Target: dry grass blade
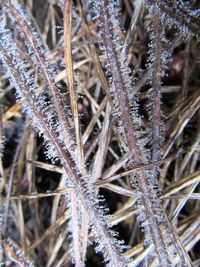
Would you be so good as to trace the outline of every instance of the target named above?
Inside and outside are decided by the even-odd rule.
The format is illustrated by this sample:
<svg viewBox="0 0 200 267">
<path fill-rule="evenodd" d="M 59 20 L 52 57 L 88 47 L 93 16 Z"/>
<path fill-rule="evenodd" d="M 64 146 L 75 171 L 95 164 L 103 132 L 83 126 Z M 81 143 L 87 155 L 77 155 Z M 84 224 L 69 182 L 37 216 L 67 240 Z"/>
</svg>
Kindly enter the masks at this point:
<svg viewBox="0 0 200 267">
<path fill-rule="evenodd" d="M 92 175 L 92 179 L 91 182 L 94 183 L 101 177 L 102 173 L 103 166 L 105 161 L 105 156 L 106 158 L 108 148 L 109 146 L 111 131 L 110 120 L 111 122 L 111 107 L 109 103 L 107 103 L 106 107 L 104 124 L 101 131 L 99 145 L 95 158 Z"/>
<path fill-rule="evenodd" d="M 168 197 L 168 196 L 173 194 L 183 189 L 188 186 L 197 182 L 199 182 L 200 178 L 200 171 L 198 171 L 196 172 L 191 174 L 184 177 L 178 181 L 171 184 L 165 191 L 163 195 L 163 197 Z"/>
<path fill-rule="evenodd" d="M 72 0 L 67 0 L 69 1 L 64 1 L 64 8 L 63 12 L 64 16 L 64 50 L 65 64 L 67 79 L 67 83 L 69 91 L 71 105 L 72 113 L 74 121 L 75 133 L 76 133 L 77 155 L 78 161 L 80 165 L 81 172 L 84 174 L 85 173 L 84 162 L 83 147 L 82 142 L 82 138 L 80 129 L 78 112 L 77 99 L 75 90 L 74 79 L 73 65 L 72 54 L 72 46 L 71 48 L 72 40 Z"/>
</svg>

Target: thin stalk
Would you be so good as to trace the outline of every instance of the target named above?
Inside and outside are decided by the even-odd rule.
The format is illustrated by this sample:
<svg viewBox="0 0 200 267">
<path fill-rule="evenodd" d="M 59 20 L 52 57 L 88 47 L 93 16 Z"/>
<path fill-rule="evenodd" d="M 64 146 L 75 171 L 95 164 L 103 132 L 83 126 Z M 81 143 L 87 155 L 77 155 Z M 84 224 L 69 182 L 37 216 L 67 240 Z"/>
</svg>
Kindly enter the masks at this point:
<svg viewBox="0 0 200 267">
<path fill-rule="evenodd" d="M 125 64 L 120 57 L 119 50 L 116 50 L 113 40 L 111 30 L 115 33 L 115 27 L 110 23 L 116 24 L 113 17 L 109 20 L 110 9 L 108 12 L 107 1 L 102 1 L 97 4 L 99 9 L 101 26 L 100 31 L 101 31 L 101 35 L 104 45 L 109 67 L 113 77 L 113 97 L 121 109 L 121 113 L 119 114 L 124 130 L 124 134 L 130 154 L 131 164 L 140 164 L 144 160 L 145 154 L 144 148 L 142 146 L 138 146 L 138 142 L 133 125 L 132 114 L 131 116 L 129 105 L 130 107 L 127 91 L 127 86 L 124 82 L 125 78 L 123 76 L 124 67 L 120 64 Z M 141 201 L 144 206 L 144 210 L 147 222 L 152 222 L 148 224 L 146 231 L 150 231 L 152 237 L 156 252 L 161 265 L 166 266 L 170 265 L 170 260 L 167 254 L 166 249 L 164 228 L 167 228 L 172 235 L 172 239 L 175 243 L 176 249 L 179 254 L 182 261 L 188 264 L 188 257 L 179 241 L 175 241 L 176 239 L 174 232 L 171 227 L 165 214 L 162 210 L 161 204 L 152 188 L 153 187 L 144 173 L 139 173 L 137 176 L 138 190 L 140 193 Z M 163 217 L 164 222 L 159 222 L 156 218 L 156 216 Z M 135 116 L 139 116 L 137 113 Z"/>
<path fill-rule="evenodd" d="M 82 140 L 81 129 L 80 129 L 78 112 L 77 99 L 75 91 L 74 76 L 73 66 L 72 51 L 72 0 L 65 0 L 64 3 L 64 8 L 63 12 L 64 16 L 64 55 L 66 72 L 68 89 L 69 89 L 69 93 L 71 106 L 73 118 L 75 129 L 76 138 L 77 150 L 77 155 L 81 173 L 85 174 L 85 169 L 84 158 Z"/>
<path fill-rule="evenodd" d="M 87 213 L 89 217 L 89 220 L 92 225 L 93 231 L 95 236 L 99 243 L 103 243 L 105 245 L 99 249 L 106 255 L 106 260 L 110 262 L 113 266 L 121 267 L 127 265 L 126 258 L 122 255 L 121 250 L 121 246 L 115 238 L 113 237 L 108 220 L 104 214 L 97 208 L 97 201 L 94 196 L 92 192 L 92 188 L 89 187 L 85 180 L 85 177 L 81 176 L 76 164 L 72 158 L 68 150 L 63 147 L 61 143 L 57 139 L 57 137 L 53 131 L 51 131 L 51 128 L 46 119 L 44 114 L 40 111 L 38 111 L 37 107 L 34 101 L 34 96 L 29 91 L 26 86 L 25 79 L 19 80 L 20 75 L 19 70 L 14 69 L 13 61 L 8 55 L 4 48 L 0 45 L 0 50 L 4 57 L 4 65 L 10 70 L 10 74 L 15 85 L 18 85 L 22 92 L 26 104 L 31 108 L 33 113 L 37 118 L 41 124 L 43 129 L 44 134 L 45 134 L 55 148 L 60 159 L 63 165 L 64 170 L 67 176 L 70 180 L 74 187 L 75 193 L 82 204 L 84 209 Z"/>
<path fill-rule="evenodd" d="M 52 95 L 52 96 L 60 123 L 64 134 L 67 138 L 68 140 L 73 138 L 70 133 L 71 129 L 70 130 L 71 127 L 68 119 L 64 113 L 64 112 L 59 101 L 58 90 L 56 86 L 55 85 L 53 78 L 51 76 L 47 67 L 47 62 L 48 62 L 44 54 L 41 52 L 42 50 L 40 43 L 33 34 L 32 30 L 18 10 L 17 10 L 13 4 L 12 4 L 7 0 L 2 0 L 2 4 L 5 6 L 9 13 L 13 18 L 16 22 L 20 28 L 20 31 L 22 31 L 26 39 L 29 43 L 34 52 L 34 56 L 35 55 L 42 70 L 49 89 Z M 66 148 L 67 147 L 70 149 L 70 153 L 73 153 L 73 147 L 69 146 L 69 142 L 67 140 L 66 144 Z"/>
</svg>

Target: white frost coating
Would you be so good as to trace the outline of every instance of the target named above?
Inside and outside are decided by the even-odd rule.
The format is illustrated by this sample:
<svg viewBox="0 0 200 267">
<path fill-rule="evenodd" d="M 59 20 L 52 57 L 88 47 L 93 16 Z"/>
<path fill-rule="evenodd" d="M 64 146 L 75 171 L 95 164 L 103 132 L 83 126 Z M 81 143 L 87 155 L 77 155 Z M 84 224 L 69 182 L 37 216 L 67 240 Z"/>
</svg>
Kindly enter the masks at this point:
<svg viewBox="0 0 200 267">
<path fill-rule="evenodd" d="M 61 125 L 57 122 L 57 117 L 55 113 L 55 109 L 54 104 L 50 101 L 51 97 L 46 89 L 39 93 L 35 93 L 37 86 L 32 76 L 29 75 L 26 68 L 26 62 L 22 60 L 19 54 L 18 54 L 16 45 L 12 38 L 9 30 L 5 29 L 5 25 L 0 24 L 0 34 L 3 38 L 0 39 L 0 58 L 3 65 L 7 71 L 7 75 L 11 78 L 11 82 L 16 88 L 18 97 L 23 104 L 25 112 L 33 123 L 34 127 L 37 127 L 38 132 L 46 139 L 48 154 L 50 154 L 51 158 L 56 159 L 57 154 L 54 146 L 46 133 L 49 132 L 54 133 L 56 137 L 56 141 L 64 146 L 64 137 L 60 133 L 60 129 Z M 123 248 L 120 242 L 114 238 L 114 233 L 109 230 L 110 226 L 108 222 L 109 218 L 105 216 L 105 210 L 103 209 L 98 210 L 97 207 L 101 208 L 99 201 L 94 198 L 94 193 L 92 188 L 90 189 L 88 176 L 82 177 L 80 183 L 77 183 L 77 193 L 81 198 L 81 203 L 86 202 L 85 206 L 87 207 L 92 225 L 97 228 L 96 235 L 97 235 L 96 239 L 99 244 L 103 243 L 105 245 L 101 249 L 102 252 L 107 255 L 106 258 L 112 266 L 126 266 L 126 260 L 124 256 L 119 253 Z M 33 56 L 32 47 L 27 50 L 31 57 Z M 79 173 L 76 164 L 74 164 L 74 169 L 76 173 Z M 67 164 L 64 158 L 60 160 L 65 166 Z M 26 41 L 26 46 L 29 46 Z M 16 68 L 13 68 L 14 64 Z M 14 76 L 16 72 L 17 76 Z M 10 63 L 11 58 L 12 62 Z"/>
<path fill-rule="evenodd" d="M 189 32 L 190 33 L 197 36 L 199 39 L 199 32 L 197 33 L 193 32 L 187 24 L 188 23 L 190 23 L 190 17 L 197 18 L 199 18 L 200 14 L 200 12 L 199 8 L 195 9 L 192 9 L 192 5 L 191 1 L 185 1 L 181 0 L 175 1 L 171 1 L 173 6 L 173 13 L 175 9 L 176 11 L 176 16 L 171 16 L 165 12 L 162 12 L 161 8 L 162 2 L 163 1 L 150 1 L 146 0 L 145 2 L 147 7 L 151 13 L 158 13 L 162 22 L 165 22 L 168 28 L 170 29 L 174 27 L 186 37 L 188 37 Z M 183 20 L 182 16 L 186 16 Z"/>
<path fill-rule="evenodd" d="M 119 125 L 119 130 L 123 137 L 124 142 L 127 143 L 128 138 L 131 144 L 131 139 L 135 138 L 137 154 L 139 153 L 139 163 L 148 163 L 150 158 L 150 153 L 146 150 L 145 146 L 148 139 L 142 140 L 143 135 L 141 129 L 143 125 L 139 113 L 137 101 L 137 97 L 132 95 L 131 89 L 133 88 L 134 80 L 131 75 L 132 74 L 129 68 L 125 54 L 120 52 L 123 46 L 123 43 L 120 37 L 122 35 L 118 18 L 117 5 L 115 1 L 93 1 L 95 9 L 100 17 L 100 25 L 99 30 L 103 41 L 101 44 L 100 48 L 107 57 L 107 66 L 108 74 L 113 76 L 111 84 L 111 91 L 114 101 L 114 105 L 119 110 L 117 114 L 123 122 Z M 138 204 L 139 215 L 138 219 L 145 233 L 145 244 L 151 244 L 154 240 L 156 247 L 156 252 L 161 264 L 168 265 L 173 259 L 172 255 L 164 248 L 171 245 L 173 240 L 171 237 L 169 241 L 165 241 L 165 236 L 169 235 L 170 231 L 165 216 L 163 215 L 162 206 L 156 194 L 156 190 L 157 185 L 156 180 L 156 175 L 149 170 L 144 170 L 141 175 L 144 177 L 137 177 L 144 179 L 142 183 L 140 183 L 140 188 L 145 184 L 141 191 L 143 195 L 138 192 L 139 197 Z M 168 58 L 168 54 L 164 53 L 161 56 L 164 67 Z M 131 183 L 134 188 L 138 188 L 137 180 L 135 178 L 131 178 Z M 127 114 L 127 118 L 131 113 L 132 125 L 132 129 L 130 126 L 130 120 L 122 117 L 121 114 Z M 164 75 L 164 69 L 154 76 L 156 77 Z M 120 108 L 120 99 L 123 99 L 124 106 Z M 152 67 L 154 60 L 154 56 L 149 60 Z M 151 50 L 155 49 L 154 43 L 150 43 Z M 159 12 L 159 5 L 155 7 L 157 8 L 156 12 Z M 165 227 L 166 233 L 160 228 Z M 155 136 L 159 136 L 159 132 L 156 132 Z M 154 230 L 153 228 L 154 223 L 156 228 Z M 127 103 L 127 94 L 128 98 L 129 103 Z M 129 132 L 131 128 L 133 131 Z"/>
<path fill-rule="evenodd" d="M 8 244 L 10 248 L 7 254 L 8 257 L 19 266 L 26 267 L 33 267 L 35 266 L 33 262 L 28 258 L 26 257 L 24 253 L 18 246 L 14 241 L 8 238 L 7 237 L 6 242 L 5 240 L 6 244 Z"/>
<path fill-rule="evenodd" d="M 29 73 L 27 69 L 27 63 L 23 60 L 18 52 L 18 49 L 9 31 L 6 27 L 2 18 L 1 21 L 0 30 L 1 38 L 0 43 L 3 49 L 0 53 L 1 60 L 7 72 L 7 75 L 10 79 L 11 84 L 16 88 L 17 98 L 22 102 L 24 110 L 30 118 L 30 120 L 40 135 L 44 136 L 45 141 L 47 144 L 47 156 L 52 159 L 57 159 L 57 155 L 54 147 L 48 139 L 46 135 L 40 120 L 38 120 L 38 112 L 43 116 L 43 118 L 56 135 L 59 141 L 59 143 L 63 143 L 63 148 L 68 148 L 73 142 L 70 137 L 63 136 L 61 126 L 57 121 L 56 123 L 57 117 L 54 105 L 51 100 L 48 89 L 44 89 L 39 93 L 36 92 L 38 86 L 39 85 L 35 83 L 35 79 L 34 75 Z M 26 41 L 26 46 L 28 50 L 30 58 L 34 61 L 38 63 L 38 60 L 33 56 L 32 49 Z M 6 53 L 12 61 L 11 62 L 14 67 L 10 66 L 5 57 L 4 53 Z M 38 47 L 42 46 L 36 33 L 35 35 L 38 43 Z M 13 74 L 13 69 L 19 74 L 17 79 Z M 48 65 L 48 72 L 49 70 L 52 76 L 53 74 L 50 67 Z M 27 92 L 22 90 L 23 86 L 26 88 Z M 43 56 L 46 56 L 41 47 L 41 49 L 39 50 L 43 52 Z M 27 107 L 27 98 L 30 104 Z"/>
<path fill-rule="evenodd" d="M 29 28 L 28 30 L 21 26 L 16 23 L 16 17 L 13 17 L 13 14 L 9 10 L 8 14 L 11 19 L 16 26 L 16 28 L 20 35 L 24 43 L 28 53 L 29 59 L 36 65 L 43 80 L 45 80 L 47 85 L 49 86 L 48 91 L 47 89 L 43 92 L 37 97 L 37 102 L 35 99 L 35 104 L 39 107 L 41 107 L 39 111 L 44 113 L 42 107 L 48 109 L 49 113 L 50 109 L 54 116 L 51 122 L 48 116 L 48 120 L 52 128 L 55 123 L 55 117 L 60 116 L 56 112 L 55 108 L 56 104 L 50 103 L 47 107 L 47 97 L 44 102 L 42 99 L 44 93 L 50 99 L 52 97 L 49 92 L 51 89 L 51 93 L 56 90 L 57 95 L 59 96 L 57 99 L 58 103 L 61 102 L 64 97 L 59 91 L 59 90 L 54 84 L 54 80 L 51 78 L 56 76 L 57 74 L 53 65 L 49 63 L 47 54 L 41 41 L 41 40 L 32 23 L 19 5 L 15 5 L 15 1 L 11 1 L 16 12 L 18 12 L 17 20 L 22 23 L 26 22 Z M 32 88 L 33 99 L 36 95 L 35 90 L 39 86 L 34 83 L 34 76 L 31 81 L 31 78 L 27 71 L 26 72 L 25 64 L 22 64 L 22 61 L 19 56 L 18 60 L 15 60 L 16 66 L 23 74 L 21 76 L 21 80 L 28 82 L 29 91 Z M 58 124 L 62 126 L 62 130 L 56 133 L 58 138 L 62 143 L 64 148 L 71 149 L 69 148 L 74 142 L 71 136 L 65 131 L 63 125 Z M 26 34 L 30 37 L 24 35 L 30 30 L 31 33 Z M 56 87 L 52 89 L 52 83 Z M 8 10 L 4 6 L 5 12 Z M 63 132 L 65 132 L 65 137 L 63 137 Z M 14 57 L 16 57 L 13 52 Z M 74 157 L 74 155 L 71 156 Z"/>
</svg>

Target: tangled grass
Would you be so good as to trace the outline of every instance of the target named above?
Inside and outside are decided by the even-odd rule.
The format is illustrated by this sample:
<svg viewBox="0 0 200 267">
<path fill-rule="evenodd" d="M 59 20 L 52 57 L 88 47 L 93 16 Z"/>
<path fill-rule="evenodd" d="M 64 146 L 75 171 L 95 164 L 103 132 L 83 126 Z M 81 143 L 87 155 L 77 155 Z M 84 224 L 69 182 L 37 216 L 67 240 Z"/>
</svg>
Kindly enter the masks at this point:
<svg viewBox="0 0 200 267">
<path fill-rule="evenodd" d="M 200 135 L 199 118 L 200 97 L 199 90 L 199 70 L 200 6 L 198 1 L 158 1 L 154 0 L 116 1 L 108 0 L 72 1 L 28 0 L 23 2 L 15 0 L 0 0 L 0 58 L 1 104 L 0 217 L 0 266 L 105 266 L 199 266 L 200 260 L 198 245 L 200 234 L 199 199 L 199 139 Z"/>
</svg>

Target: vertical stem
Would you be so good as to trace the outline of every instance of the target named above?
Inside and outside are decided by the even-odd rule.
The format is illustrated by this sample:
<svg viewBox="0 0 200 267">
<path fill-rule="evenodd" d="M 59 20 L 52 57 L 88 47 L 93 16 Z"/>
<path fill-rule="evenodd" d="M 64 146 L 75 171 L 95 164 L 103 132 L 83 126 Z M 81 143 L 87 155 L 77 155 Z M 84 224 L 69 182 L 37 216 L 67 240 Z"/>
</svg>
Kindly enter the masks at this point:
<svg viewBox="0 0 200 267">
<path fill-rule="evenodd" d="M 80 169 L 81 173 L 85 174 L 84 158 L 81 132 L 79 123 L 78 110 L 76 95 L 75 91 L 74 80 L 73 68 L 72 49 L 71 41 L 72 39 L 72 0 L 65 0 L 64 5 L 64 13 L 63 11 L 64 17 L 64 53 L 65 65 L 66 69 L 67 83 L 69 91 L 71 105 L 72 113 L 74 120 L 76 138 L 77 150 L 77 156 Z"/>
<path fill-rule="evenodd" d="M 161 143 L 161 102 L 160 98 L 161 90 L 162 65 L 162 54 L 161 39 L 161 24 L 159 20 L 158 14 L 155 14 L 153 20 L 153 38 L 154 38 L 153 42 L 155 42 L 155 58 L 153 63 L 152 78 L 152 132 L 152 160 L 154 161 L 159 160 L 160 155 Z"/>
</svg>

